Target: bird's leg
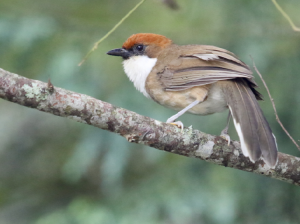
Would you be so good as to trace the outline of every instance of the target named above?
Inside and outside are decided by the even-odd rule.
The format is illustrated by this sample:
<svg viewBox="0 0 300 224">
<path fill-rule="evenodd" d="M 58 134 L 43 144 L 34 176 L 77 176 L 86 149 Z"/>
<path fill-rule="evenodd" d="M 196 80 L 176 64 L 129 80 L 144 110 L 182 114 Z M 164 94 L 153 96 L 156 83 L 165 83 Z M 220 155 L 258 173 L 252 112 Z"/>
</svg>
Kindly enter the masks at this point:
<svg viewBox="0 0 300 224">
<path fill-rule="evenodd" d="M 224 139 L 228 141 L 228 147 L 230 144 L 230 136 L 228 134 L 228 130 L 230 122 L 231 117 L 231 113 L 230 110 L 227 118 L 227 123 L 226 127 L 222 130 L 220 136 L 224 138 Z"/>
<path fill-rule="evenodd" d="M 180 111 L 176 114 L 170 117 L 166 122 L 167 123 L 169 123 L 177 126 L 183 130 L 183 126 L 184 127 L 182 122 L 180 121 L 173 122 L 175 121 L 175 120 L 186 112 L 193 107 L 201 102 L 200 100 L 196 100 L 189 105 Z"/>
</svg>

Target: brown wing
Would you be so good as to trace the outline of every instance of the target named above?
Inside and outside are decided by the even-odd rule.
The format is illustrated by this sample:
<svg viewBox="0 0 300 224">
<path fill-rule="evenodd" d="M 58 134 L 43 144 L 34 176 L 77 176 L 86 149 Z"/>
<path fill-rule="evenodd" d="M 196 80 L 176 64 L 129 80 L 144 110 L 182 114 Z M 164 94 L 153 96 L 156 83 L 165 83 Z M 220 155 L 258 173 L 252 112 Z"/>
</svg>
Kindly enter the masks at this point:
<svg viewBox="0 0 300 224">
<path fill-rule="evenodd" d="M 168 66 L 164 67 L 162 71 L 158 72 L 159 77 L 166 91 L 177 91 L 187 89 L 196 86 L 200 86 L 213 83 L 220 80 L 225 80 L 237 78 L 244 78 L 248 79 L 252 86 L 256 86 L 255 82 L 251 79 L 253 78 L 252 73 L 247 65 L 241 61 L 232 53 L 226 50 L 217 47 L 205 45 L 189 45 L 185 46 L 178 46 L 183 53 L 180 55 L 174 55 Z"/>
</svg>

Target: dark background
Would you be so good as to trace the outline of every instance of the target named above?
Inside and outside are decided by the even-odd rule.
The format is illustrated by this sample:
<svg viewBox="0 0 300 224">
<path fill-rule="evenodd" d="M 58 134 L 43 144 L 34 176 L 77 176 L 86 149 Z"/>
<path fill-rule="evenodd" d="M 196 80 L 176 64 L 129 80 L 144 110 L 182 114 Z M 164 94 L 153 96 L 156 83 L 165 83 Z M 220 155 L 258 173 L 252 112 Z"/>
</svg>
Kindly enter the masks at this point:
<svg viewBox="0 0 300 224">
<path fill-rule="evenodd" d="M 93 127 L 0 100 L 0 223 L 69 224 L 93 224 L 102 223 L 138 224 L 250 223 L 264 223 L 285 224 L 300 223 L 300 188 L 286 183 L 249 173 L 213 165 L 203 161 L 159 151 L 155 149 L 126 142 L 122 137 Z M 300 87 L 300 33 L 295 33 L 270 1 L 210 0 L 178 0 L 179 10 L 172 10 L 157 0 L 148 0 L 136 11 L 108 38 L 99 47 L 81 67 L 76 66 L 97 40 L 107 33 L 138 1 L 102 0 L 0 0 L 0 67 L 11 72 L 30 78 L 47 82 L 50 77 L 55 86 L 86 94 L 113 104 L 162 121 L 173 115 L 174 111 L 164 108 L 149 100 L 136 90 L 123 71 L 120 58 L 107 56 L 106 51 L 120 46 L 132 33 L 149 32 L 166 35 L 178 44 L 206 44 L 215 45 L 232 51 L 251 66 L 251 54 L 269 87 L 275 101 L 280 118 L 290 133 L 297 141 L 300 137 Z M 204 117 L 186 114 L 181 119 L 184 124 L 217 136 L 226 125 L 227 112 Z M 255 75 L 265 99 L 261 106 L 276 136 L 280 151 L 297 156 L 300 154 L 276 122 L 273 109 L 259 78 Z M 300 24 L 300 1 L 292 0 L 279 2 L 296 23 Z M 233 139 L 238 139 L 232 124 L 230 132 Z"/>
</svg>

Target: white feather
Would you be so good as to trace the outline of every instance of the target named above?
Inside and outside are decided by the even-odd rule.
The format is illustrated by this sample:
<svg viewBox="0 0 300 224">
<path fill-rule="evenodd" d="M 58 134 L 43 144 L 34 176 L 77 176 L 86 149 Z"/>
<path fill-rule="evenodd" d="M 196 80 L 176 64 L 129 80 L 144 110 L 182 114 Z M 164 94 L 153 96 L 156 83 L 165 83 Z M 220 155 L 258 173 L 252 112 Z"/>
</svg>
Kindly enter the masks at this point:
<svg viewBox="0 0 300 224">
<path fill-rule="evenodd" d="M 278 147 L 275 135 L 272 133 L 273 137 L 275 141 L 277 151 L 278 151 Z M 274 167 L 270 166 L 271 168 L 275 168 L 275 167 L 278 162 L 278 155 L 277 158 L 275 165 L 273 166 Z"/>
<path fill-rule="evenodd" d="M 275 141 L 277 151 L 278 151 L 278 147 L 276 137 L 272 132 L 273 137 Z"/>
<path fill-rule="evenodd" d="M 152 69 L 155 65 L 157 60 L 156 58 L 149 58 L 148 56 L 142 55 L 144 56 L 133 56 L 128 59 L 124 60 L 123 63 L 124 70 L 129 79 L 132 81 L 137 90 L 138 90 L 142 93 L 148 98 L 150 98 L 150 97 L 145 88 L 145 83 L 148 76 Z"/>
<path fill-rule="evenodd" d="M 249 155 L 248 151 L 250 151 L 249 147 L 246 145 L 243 134 L 241 128 L 240 124 L 237 122 L 236 121 L 232 115 L 233 119 L 233 121 L 237 132 L 239 137 L 242 151 L 244 155 L 244 156 L 249 157 L 249 159 L 253 162 L 254 162 Z M 231 107 L 229 105 L 229 108 L 231 112 L 231 114 L 233 114 L 232 111 Z"/>
<path fill-rule="evenodd" d="M 194 54 L 193 56 L 200 58 L 200 59 L 208 61 L 209 60 L 215 60 L 220 58 L 216 55 L 214 54 Z"/>
</svg>

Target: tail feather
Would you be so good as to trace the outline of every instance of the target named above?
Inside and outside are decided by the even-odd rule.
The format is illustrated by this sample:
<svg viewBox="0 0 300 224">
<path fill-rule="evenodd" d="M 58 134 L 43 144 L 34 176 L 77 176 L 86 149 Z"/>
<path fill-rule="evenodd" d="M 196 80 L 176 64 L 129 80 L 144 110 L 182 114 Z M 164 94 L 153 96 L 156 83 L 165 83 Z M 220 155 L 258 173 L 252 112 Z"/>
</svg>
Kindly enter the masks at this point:
<svg viewBox="0 0 300 224">
<path fill-rule="evenodd" d="M 259 116 L 261 125 L 259 127 L 258 133 L 259 133 L 261 145 L 262 157 L 265 162 L 271 167 L 275 167 L 276 164 L 278 159 L 278 151 L 277 146 L 276 139 L 265 117 L 264 116 L 262 111 L 260 107 L 258 107 L 259 111 L 260 111 Z"/>
<path fill-rule="evenodd" d="M 261 157 L 266 163 L 269 167 L 274 167 L 277 162 L 277 148 L 276 141 L 271 130 L 267 121 L 258 103 L 254 94 L 246 81 L 240 78 L 229 81 L 224 81 L 225 86 L 224 86 L 223 90 L 225 94 L 227 103 L 233 117 L 234 124 L 240 139 L 241 143 L 241 147 L 244 155 L 249 157 L 252 162 L 256 161 Z"/>
</svg>

